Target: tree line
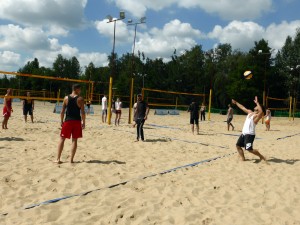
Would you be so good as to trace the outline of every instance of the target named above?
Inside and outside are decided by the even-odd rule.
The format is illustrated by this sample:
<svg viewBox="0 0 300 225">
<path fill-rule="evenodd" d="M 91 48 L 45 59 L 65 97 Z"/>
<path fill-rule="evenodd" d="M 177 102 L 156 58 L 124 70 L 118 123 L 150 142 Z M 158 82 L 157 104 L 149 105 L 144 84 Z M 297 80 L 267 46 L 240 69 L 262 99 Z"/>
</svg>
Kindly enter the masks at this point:
<svg viewBox="0 0 300 225">
<path fill-rule="evenodd" d="M 161 58 L 149 59 L 142 51 L 133 56 L 130 52 L 119 56 L 117 54 L 108 56 L 109 66 L 97 67 L 92 62 L 83 68 L 76 57 L 68 58 L 58 55 L 51 68 L 41 67 L 37 58 L 28 63 L 17 71 L 21 73 L 89 80 L 95 81 L 94 93 L 108 93 L 108 87 L 109 77 L 113 74 L 115 94 L 128 97 L 132 75 L 135 79 L 134 93 L 139 93 L 143 87 L 181 92 L 204 93 L 208 95 L 210 89 L 213 89 L 213 108 L 225 108 L 232 98 L 238 99 L 241 103 L 251 105 L 253 96 L 257 95 L 262 103 L 262 92 L 266 90 L 266 95 L 276 98 L 288 99 L 289 96 L 297 97 L 300 90 L 300 29 L 297 29 L 294 37 L 288 36 L 282 48 L 275 54 L 269 46 L 267 40 L 262 39 L 254 43 L 254 45 L 247 53 L 237 49 L 233 50 L 230 44 L 220 44 L 215 48 L 205 52 L 201 45 L 197 45 L 179 55 L 175 49 L 168 62 Z M 60 89 L 62 94 L 70 93 L 70 84 L 65 82 L 19 77 L 8 78 L 4 76 L 0 81 L 0 87 L 5 88 L 9 87 L 18 89 L 39 90 L 45 90 L 56 92 Z M 253 78 L 249 80 L 243 79 L 243 73 L 247 70 L 252 70 Z M 191 101 L 191 97 L 178 96 L 186 105 Z M 152 97 L 164 97 L 158 93 L 152 93 Z M 276 104 L 280 107 L 284 103 L 280 102 Z"/>
</svg>

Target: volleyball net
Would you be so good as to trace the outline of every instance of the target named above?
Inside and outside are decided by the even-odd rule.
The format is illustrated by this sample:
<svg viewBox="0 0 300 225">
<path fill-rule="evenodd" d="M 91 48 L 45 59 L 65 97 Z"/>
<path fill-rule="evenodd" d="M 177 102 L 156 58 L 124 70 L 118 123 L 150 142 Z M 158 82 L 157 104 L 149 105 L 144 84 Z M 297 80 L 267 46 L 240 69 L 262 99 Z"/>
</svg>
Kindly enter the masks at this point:
<svg viewBox="0 0 300 225">
<path fill-rule="evenodd" d="M 291 97 L 285 98 L 276 98 L 267 96 L 266 99 L 266 107 L 270 109 L 272 111 L 274 111 L 274 116 L 279 117 L 290 117 L 288 118 L 295 117 L 300 117 L 300 113 L 298 109 L 299 109 L 300 105 L 296 98 Z"/>
<path fill-rule="evenodd" d="M 68 94 L 72 91 L 70 83 L 80 83 L 85 84 L 82 88 L 84 97 L 86 101 L 92 101 L 93 99 L 94 82 L 92 81 L 83 80 L 66 78 L 59 77 L 47 76 L 32 74 L 26 74 L 14 72 L 0 71 L 0 74 L 2 74 L 9 77 L 9 79 L 13 79 L 10 85 L 4 87 L 0 87 L 0 98 L 5 98 L 6 91 L 9 87 L 13 90 L 13 94 L 9 98 L 18 99 L 32 99 L 44 101 L 62 101 L 64 96 Z M 30 93 L 30 97 L 26 96 L 28 91 Z"/>
<path fill-rule="evenodd" d="M 199 104 L 204 103 L 204 104 L 208 102 L 208 95 L 205 94 L 195 93 L 180 92 L 172 91 L 160 90 L 156 89 L 144 88 L 142 90 L 143 99 L 145 99 L 148 103 L 148 105 L 157 108 L 169 109 L 170 108 L 181 109 L 185 109 L 189 106 L 192 101 L 198 102 Z"/>
</svg>

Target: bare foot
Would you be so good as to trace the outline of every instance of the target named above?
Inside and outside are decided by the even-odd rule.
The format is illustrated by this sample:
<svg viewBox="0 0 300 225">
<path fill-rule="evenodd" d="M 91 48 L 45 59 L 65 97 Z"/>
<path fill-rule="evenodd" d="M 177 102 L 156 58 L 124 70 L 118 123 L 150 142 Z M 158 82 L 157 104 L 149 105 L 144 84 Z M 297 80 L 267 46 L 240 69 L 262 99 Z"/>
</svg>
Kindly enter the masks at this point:
<svg viewBox="0 0 300 225">
<path fill-rule="evenodd" d="M 54 163 L 60 164 L 64 163 L 63 162 L 59 160 L 55 160 L 57 161 L 54 161 Z"/>
<path fill-rule="evenodd" d="M 133 142 L 139 142 L 139 139 L 138 139 Z"/>
</svg>

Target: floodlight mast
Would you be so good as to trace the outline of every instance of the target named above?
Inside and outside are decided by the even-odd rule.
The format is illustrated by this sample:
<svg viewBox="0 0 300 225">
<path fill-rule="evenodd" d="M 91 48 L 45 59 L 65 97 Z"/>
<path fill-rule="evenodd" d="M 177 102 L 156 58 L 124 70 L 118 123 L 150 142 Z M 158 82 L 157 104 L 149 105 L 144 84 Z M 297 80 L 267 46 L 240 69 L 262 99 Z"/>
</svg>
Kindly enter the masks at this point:
<svg viewBox="0 0 300 225">
<path fill-rule="evenodd" d="M 116 23 L 117 21 L 125 19 L 125 13 L 124 11 L 120 11 L 119 16 L 119 18 L 114 18 L 110 15 L 109 15 L 105 18 L 109 20 L 108 21 L 107 23 L 114 23 L 114 28 L 113 41 L 112 58 L 112 67 L 109 84 L 109 92 L 108 109 L 108 122 L 109 126 L 111 123 L 111 119 L 112 93 L 113 78 L 115 75 L 115 46 L 116 28 Z"/>
<path fill-rule="evenodd" d="M 141 24 L 146 23 L 146 17 L 142 17 L 138 22 L 133 22 L 133 20 L 131 19 L 129 19 L 127 24 L 128 26 L 133 25 L 135 26 L 134 38 L 132 52 L 132 57 L 131 80 L 130 97 L 129 114 L 128 120 L 128 124 L 131 124 L 132 111 L 133 103 L 133 98 L 134 80 L 134 72 L 135 68 L 134 57 L 135 48 L 136 38 L 137 25 Z M 144 80 L 143 82 L 143 87 L 144 85 Z"/>
</svg>

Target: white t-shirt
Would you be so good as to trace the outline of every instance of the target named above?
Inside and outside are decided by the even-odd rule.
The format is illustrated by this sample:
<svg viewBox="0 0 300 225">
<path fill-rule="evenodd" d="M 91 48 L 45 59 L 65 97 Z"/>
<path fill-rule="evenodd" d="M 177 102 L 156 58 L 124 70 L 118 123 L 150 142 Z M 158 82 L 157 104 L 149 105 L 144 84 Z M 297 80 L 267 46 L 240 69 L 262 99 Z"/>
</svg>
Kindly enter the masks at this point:
<svg viewBox="0 0 300 225">
<path fill-rule="evenodd" d="M 254 122 L 253 117 L 254 119 L 254 114 L 248 114 L 245 121 L 242 132 L 243 135 L 251 134 L 249 135 L 255 135 L 255 130 L 256 124 Z"/>
<path fill-rule="evenodd" d="M 107 110 L 107 98 L 104 96 L 102 99 L 102 110 Z"/>
<path fill-rule="evenodd" d="M 121 110 L 122 108 L 122 102 L 115 102 L 115 109 L 117 110 Z"/>
</svg>

